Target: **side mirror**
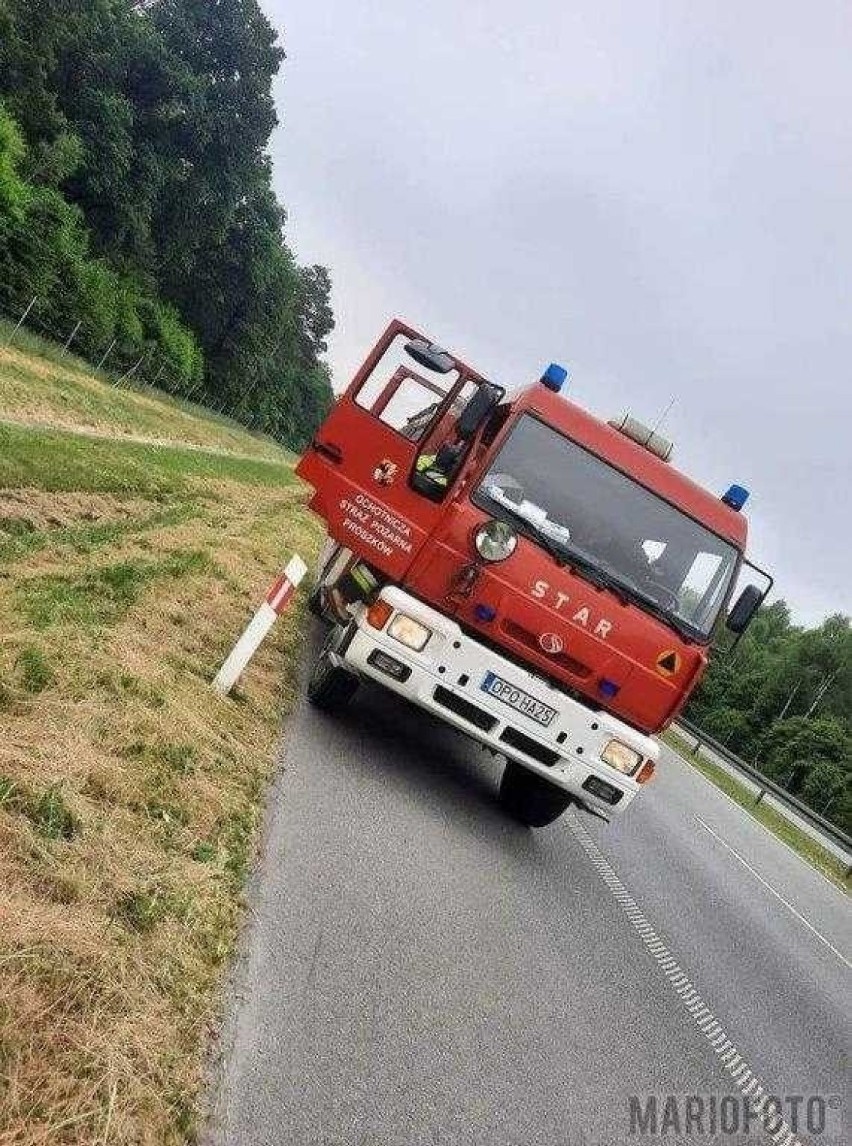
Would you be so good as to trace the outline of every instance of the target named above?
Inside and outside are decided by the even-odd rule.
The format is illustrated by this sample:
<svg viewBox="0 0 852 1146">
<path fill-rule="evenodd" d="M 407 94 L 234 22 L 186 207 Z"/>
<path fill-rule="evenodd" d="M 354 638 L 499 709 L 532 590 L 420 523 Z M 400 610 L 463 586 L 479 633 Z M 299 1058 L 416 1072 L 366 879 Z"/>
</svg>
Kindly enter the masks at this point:
<svg viewBox="0 0 852 1146">
<path fill-rule="evenodd" d="M 504 394 L 503 388 L 488 383 L 482 383 L 463 409 L 456 423 L 456 432 L 461 439 L 466 441 L 473 437 L 477 431 L 483 424 L 500 401 Z"/>
<path fill-rule="evenodd" d="M 749 584 L 742 591 L 730 611 L 725 623 L 728 630 L 738 635 L 743 633 L 749 624 L 766 595 L 757 585 Z"/>
<path fill-rule="evenodd" d="M 437 346 L 422 339 L 416 339 L 406 344 L 405 349 L 409 356 L 421 366 L 441 374 L 447 374 L 455 368 L 455 361 L 449 353 Z"/>
</svg>

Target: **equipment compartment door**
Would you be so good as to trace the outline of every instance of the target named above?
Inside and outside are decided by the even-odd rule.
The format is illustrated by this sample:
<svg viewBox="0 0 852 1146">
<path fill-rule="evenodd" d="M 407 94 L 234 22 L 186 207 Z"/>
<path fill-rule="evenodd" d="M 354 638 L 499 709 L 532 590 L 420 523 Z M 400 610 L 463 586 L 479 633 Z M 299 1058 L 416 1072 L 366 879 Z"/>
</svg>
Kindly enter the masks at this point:
<svg viewBox="0 0 852 1146">
<path fill-rule="evenodd" d="M 450 490 L 437 487 L 432 498 L 411 485 L 415 468 L 426 469 L 451 430 L 460 409 L 482 379 L 457 359 L 431 346 L 421 334 L 395 320 L 374 348 L 347 391 L 338 399 L 297 466 L 297 473 L 316 489 L 310 506 L 326 520 L 329 535 L 388 577 L 400 581 L 444 510 L 443 498 Z M 413 357 L 409 348 L 412 343 L 428 348 L 425 357 L 434 352 L 437 369 Z"/>
</svg>

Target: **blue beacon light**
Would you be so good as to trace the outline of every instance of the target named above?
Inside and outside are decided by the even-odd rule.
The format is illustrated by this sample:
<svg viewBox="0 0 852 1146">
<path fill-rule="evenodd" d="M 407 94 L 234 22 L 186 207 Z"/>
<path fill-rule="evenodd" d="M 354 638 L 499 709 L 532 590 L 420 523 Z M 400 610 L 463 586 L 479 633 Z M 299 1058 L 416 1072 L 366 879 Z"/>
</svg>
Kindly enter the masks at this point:
<svg viewBox="0 0 852 1146">
<path fill-rule="evenodd" d="M 722 502 L 736 511 L 740 511 L 743 507 L 748 499 L 750 492 L 743 487 L 738 485 L 732 485 L 722 497 Z"/>
<path fill-rule="evenodd" d="M 566 381 L 568 376 L 567 370 L 563 367 L 555 363 L 551 363 L 544 372 L 540 380 L 545 387 L 555 393 L 559 393 Z"/>
</svg>

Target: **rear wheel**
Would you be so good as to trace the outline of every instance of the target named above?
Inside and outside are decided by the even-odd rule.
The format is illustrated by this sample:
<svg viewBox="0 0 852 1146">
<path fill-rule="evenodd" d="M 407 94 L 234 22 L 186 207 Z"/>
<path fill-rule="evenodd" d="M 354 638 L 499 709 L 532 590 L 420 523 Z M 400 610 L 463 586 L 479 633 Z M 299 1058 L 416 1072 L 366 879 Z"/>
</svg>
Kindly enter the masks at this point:
<svg viewBox="0 0 852 1146">
<path fill-rule="evenodd" d="M 543 827 L 555 821 L 573 801 L 571 795 L 522 766 L 512 761 L 507 761 L 500 788 L 500 801 L 512 817 L 529 827 Z"/>
<path fill-rule="evenodd" d="M 335 664 L 331 650 L 324 648 L 315 665 L 307 686 L 307 694 L 310 701 L 315 707 L 328 712 L 335 712 L 345 707 L 357 690 L 359 682 L 357 676 L 339 664 Z"/>
</svg>

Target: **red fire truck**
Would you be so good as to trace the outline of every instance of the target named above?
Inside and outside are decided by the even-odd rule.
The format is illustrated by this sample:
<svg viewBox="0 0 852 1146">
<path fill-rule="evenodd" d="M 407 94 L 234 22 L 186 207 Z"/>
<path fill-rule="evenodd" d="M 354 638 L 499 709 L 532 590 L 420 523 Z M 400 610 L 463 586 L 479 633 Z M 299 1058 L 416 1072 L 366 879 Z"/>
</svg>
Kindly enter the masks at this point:
<svg viewBox="0 0 852 1146">
<path fill-rule="evenodd" d="M 309 505 L 325 522 L 328 534 L 310 606 L 333 625 L 309 682 L 310 700 L 330 711 L 348 702 L 365 677 L 386 687 L 460 729 L 507 760 L 499 795 L 510 813 L 531 827 L 551 823 L 571 802 L 606 820 L 623 811 L 653 774 L 660 749 L 653 737 L 677 716 L 706 668 L 710 643 L 722 627 L 742 634 L 772 583 L 744 558 L 748 524 L 740 511 L 748 493 L 738 485 L 717 498 L 671 467 L 671 445 L 631 417 L 605 424 L 561 395 L 567 372 L 553 363 L 537 383 L 511 396 L 420 333 L 394 320 L 318 430 L 296 470 L 315 490 Z M 747 567 L 765 583 L 742 576 Z"/>
</svg>

